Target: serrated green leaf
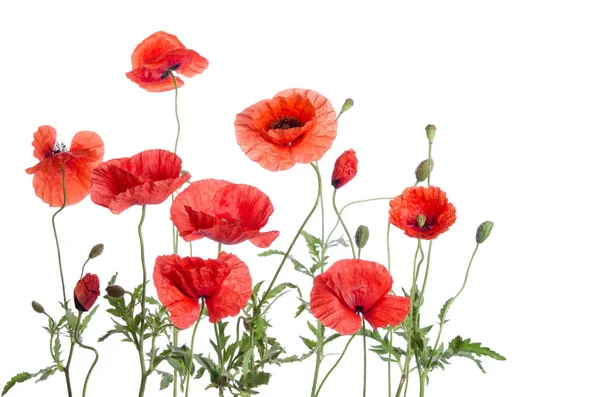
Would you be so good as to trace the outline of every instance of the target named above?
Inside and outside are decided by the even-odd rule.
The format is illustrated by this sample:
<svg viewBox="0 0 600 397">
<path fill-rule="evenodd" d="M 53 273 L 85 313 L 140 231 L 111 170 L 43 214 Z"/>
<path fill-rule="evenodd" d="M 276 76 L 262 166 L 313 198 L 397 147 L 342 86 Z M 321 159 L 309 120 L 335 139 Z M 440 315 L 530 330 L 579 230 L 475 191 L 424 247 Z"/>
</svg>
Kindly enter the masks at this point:
<svg viewBox="0 0 600 397">
<path fill-rule="evenodd" d="M 169 387 L 169 386 L 173 381 L 174 379 L 172 374 L 165 372 L 161 371 L 157 371 L 161 376 L 160 386 L 159 390 L 163 390 Z"/>
<path fill-rule="evenodd" d="M 286 254 L 282 251 L 272 249 L 270 250 L 264 251 L 258 254 L 259 257 L 265 257 L 273 255 L 284 255 Z"/>
<path fill-rule="evenodd" d="M 262 385 L 268 384 L 271 376 L 271 374 L 266 372 L 258 371 L 252 371 L 247 374 L 244 378 L 244 382 L 247 387 L 253 388 Z"/>
<path fill-rule="evenodd" d="M 18 383 L 21 383 L 26 381 L 32 378 L 32 374 L 26 372 L 22 372 L 12 377 L 6 384 L 3 389 L 1 396 L 4 396 L 12 387 Z"/>
<path fill-rule="evenodd" d="M 99 306 L 100 305 L 95 305 L 92 310 L 90 310 L 86 316 L 85 316 L 81 322 L 79 329 L 79 335 L 82 335 L 84 331 L 87 327 L 91 319 L 96 312 Z"/>
<path fill-rule="evenodd" d="M 66 314 L 67 318 L 67 322 L 68 326 L 71 331 L 74 331 L 76 327 L 78 317 L 76 316 L 70 308 L 67 308 Z"/>
<path fill-rule="evenodd" d="M 334 334 L 326 338 L 324 342 L 324 345 L 340 337 L 341 335 L 337 333 Z"/>
<path fill-rule="evenodd" d="M 52 375 L 58 370 L 58 367 L 56 366 L 52 366 L 43 370 L 41 376 L 37 379 L 35 383 L 42 382 L 40 381 L 44 381 L 47 379 Z"/>
<path fill-rule="evenodd" d="M 309 321 L 307 321 L 307 324 L 311 332 L 318 338 L 318 332 L 317 327 L 316 327 Z"/>
<path fill-rule="evenodd" d="M 477 342 L 471 342 L 470 338 L 466 339 L 462 339 L 459 335 L 450 342 L 449 348 L 452 348 L 455 352 L 457 351 L 468 352 L 473 353 L 479 356 L 486 356 L 500 361 L 504 361 L 507 359 L 505 357 L 494 351 L 489 348 L 481 346 L 481 343 Z"/>
<path fill-rule="evenodd" d="M 309 339 L 305 337 L 300 336 L 300 337 L 304 343 L 308 348 L 308 349 L 312 351 L 313 350 L 316 348 L 317 342 Z"/>
<path fill-rule="evenodd" d="M 278 285 L 271 289 L 266 296 L 263 297 L 263 301 L 267 301 L 277 296 L 283 292 L 286 288 L 297 288 L 297 286 L 291 283 L 287 282 Z"/>
<path fill-rule="evenodd" d="M 54 341 L 53 350 L 53 354 L 56 361 L 60 363 L 61 361 L 60 354 L 61 356 L 61 345 L 59 337 L 59 335 L 56 335 L 56 337 Z"/>
<path fill-rule="evenodd" d="M 440 310 L 438 317 L 440 321 L 440 323 L 445 323 L 446 321 L 446 316 L 450 307 L 454 300 L 454 298 L 449 298 L 444 304 Z"/>
<path fill-rule="evenodd" d="M 117 275 L 118 277 L 118 272 L 116 272 L 111 278 L 108 283 L 108 285 L 114 285 L 114 284 L 116 281 Z"/>
</svg>

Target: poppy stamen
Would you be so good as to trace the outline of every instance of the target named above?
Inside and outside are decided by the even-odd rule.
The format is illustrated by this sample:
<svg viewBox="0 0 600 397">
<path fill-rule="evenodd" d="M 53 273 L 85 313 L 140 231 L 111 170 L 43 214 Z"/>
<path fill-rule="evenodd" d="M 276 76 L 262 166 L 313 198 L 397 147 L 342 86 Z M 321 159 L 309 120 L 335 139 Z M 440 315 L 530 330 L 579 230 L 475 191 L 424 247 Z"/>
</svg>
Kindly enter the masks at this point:
<svg viewBox="0 0 600 397">
<path fill-rule="evenodd" d="M 282 129 L 286 130 L 292 128 L 301 127 L 304 125 L 301 121 L 294 117 L 287 116 L 283 116 L 279 118 L 270 123 L 270 129 Z"/>
<path fill-rule="evenodd" d="M 65 143 L 61 141 L 56 141 L 51 155 L 55 155 L 59 153 L 66 152 L 68 151 L 68 148 L 67 148 Z"/>
<path fill-rule="evenodd" d="M 356 305 L 356 310 L 355 308 L 357 314 L 360 313 L 362 313 L 364 309 L 363 306 L 358 305 L 357 307 Z"/>
</svg>

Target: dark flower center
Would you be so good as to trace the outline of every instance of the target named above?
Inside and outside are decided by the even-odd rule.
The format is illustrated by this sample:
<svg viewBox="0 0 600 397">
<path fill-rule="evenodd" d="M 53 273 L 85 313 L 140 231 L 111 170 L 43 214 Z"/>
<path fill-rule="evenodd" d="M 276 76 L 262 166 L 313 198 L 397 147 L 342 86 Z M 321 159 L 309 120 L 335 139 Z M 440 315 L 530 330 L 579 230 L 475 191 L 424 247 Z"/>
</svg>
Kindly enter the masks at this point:
<svg viewBox="0 0 600 397">
<path fill-rule="evenodd" d="M 287 116 L 283 116 L 271 122 L 270 127 L 270 129 L 282 129 L 286 130 L 292 128 L 301 127 L 304 125 L 301 121 L 294 117 Z"/>
<path fill-rule="evenodd" d="M 167 78 L 170 74 L 171 71 L 174 71 L 179 68 L 180 65 L 178 64 L 176 64 L 172 66 L 164 72 L 162 74 L 160 78 L 163 80 Z"/>
<path fill-rule="evenodd" d="M 362 313 L 364 309 L 363 306 L 357 305 L 355 311 L 356 309 L 356 313 Z"/>
<path fill-rule="evenodd" d="M 68 150 L 65 143 L 61 141 L 56 141 L 51 155 L 55 155 L 59 153 L 65 152 L 69 151 Z"/>
</svg>

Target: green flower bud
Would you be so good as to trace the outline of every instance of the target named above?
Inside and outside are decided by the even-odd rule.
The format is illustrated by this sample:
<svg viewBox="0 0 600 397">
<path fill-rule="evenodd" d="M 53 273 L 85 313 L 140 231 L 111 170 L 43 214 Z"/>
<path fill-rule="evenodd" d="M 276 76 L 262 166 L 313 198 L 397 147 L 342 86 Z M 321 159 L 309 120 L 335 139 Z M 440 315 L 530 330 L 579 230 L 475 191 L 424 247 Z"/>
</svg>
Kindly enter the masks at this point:
<svg viewBox="0 0 600 397">
<path fill-rule="evenodd" d="M 483 243 L 489 236 L 493 228 L 494 224 L 492 221 L 486 221 L 479 225 L 477 229 L 476 236 L 476 242 L 479 244 Z"/>
<path fill-rule="evenodd" d="M 422 182 L 426 180 L 429 176 L 431 171 L 432 171 L 434 164 L 434 162 L 432 158 L 431 160 L 427 159 L 419 163 L 419 164 L 415 171 L 415 175 L 418 182 Z"/>
<path fill-rule="evenodd" d="M 369 230 L 367 226 L 361 225 L 357 228 L 355 235 L 355 242 L 358 248 L 361 249 L 365 247 L 368 241 L 369 237 Z"/>
<path fill-rule="evenodd" d="M 120 298 L 124 296 L 126 292 L 125 289 L 120 286 L 116 285 L 108 285 L 105 290 L 110 297 L 116 298 Z"/>
<path fill-rule="evenodd" d="M 416 221 L 417 225 L 421 228 L 425 225 L 427 219 L 425 215 L 423 214 L 419 214 L 418 216 L 417 214 Z"/>
<path fill-rule="evenodd" d="M 338 117 L 340 116 L 354 106 L 354 102 L 351 98 L 347 98 L 349 99 L 346 99 L 342 107 L 338 116 Z"/>
<path fill-rule="evenodd" d="M 43 306 L 39 303 L 35 301 L 33 301 L 32 300 L 31 305 L 34 311 L 41 314 L 45 313 L 45 310 Z"/>
<path fill-rule="evenodd" d="M 434 137 L 435 139 L 436 128 L 434 125 L 430 124 L 428 125 L 427 125 L 425 129 L 426 131 L 427 137 L 429 141 L 430 144 L 433 143 Z"/>
<path fill-rule="evenodd" d="M 91 250 L 88 257 L 91 259 L 95 258 L 99 256 L 103 253 L 104 247 L 104 245 L 102 244 L 96 244 Z"/>
</svg>

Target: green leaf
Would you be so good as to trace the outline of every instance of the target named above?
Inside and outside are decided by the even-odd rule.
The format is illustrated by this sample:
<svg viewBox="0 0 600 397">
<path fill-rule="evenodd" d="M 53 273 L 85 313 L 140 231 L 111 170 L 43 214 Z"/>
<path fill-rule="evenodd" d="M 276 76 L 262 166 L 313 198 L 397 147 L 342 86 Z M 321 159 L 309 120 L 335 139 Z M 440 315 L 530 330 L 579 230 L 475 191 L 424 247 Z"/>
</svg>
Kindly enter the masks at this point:
<svg viewBox="0 0 600 397">
<path fill-rule="evenodd" d="M 67 323 L 70 330 L 74 331 L 76 327 L 77 321 L 77 317 L 70 308 L 67 308 L 66 314 L 67 316 Z"/>
<path fill-rule="evenodd" d="M 298 288 L 297 286 L 291 283 L 286 282 L 278 285 L 271 289 L 268 294 L 264 297 L 263 296 L 263 301 L 267 301 L 277 296 L 281 293 L 287 288 Z"/>
<path fill-rule="evenodd" d="M 326 338 L 324 342 L 324 345 L 340 337 L 341 335 L 337 333 L 334 334 Z"/>
<path fill-rule="evenodd" d="M 92 317 L 96 312 L 99 306 L 100 305 L 97 305 L 93 307 L 93 308 L 83 319 L 80 325 L 79 330 L 79 335 L 82 335 Z"/>
<path fill-rule="evenodd" d="M 300 337 L 304 343 L 308 348 L 308 349 L 312 351 L 313 350 L 316 348 L 317 342 L 301 336 Z"/>
<path fill-rule="evenodd" d="M 505 357 L 494 351 L 489 348 L 481 346 L 481 343 L 477 342 L 471 342 L 470 338 L 466 339 L 462 339 L 459 335 L 450 342 L 449 347 L 456 351 L 466 352 L 473 353 L 479 356 L 486 356 L 500 361 L 504 361 L 507 359 Z"/>
<path fill-rule="evenodd" d="M 10 379 L 4 387 L 1 396 L 4 396 L 15 384 L 24 382 L 32 378 L 33 376 L 32 374 L 25 372 L 23 372 L 16 375 Z"/>
<path fill-rule="evenodd" d="M 36 383 L 43 381 L 47 379 L 52 375 L 58 370 L 58 367 L 56 366 L 52 366 L 43 370 L 42 374 L 41 375 L 36 381 Z"/>
<path fill-rule="evenodd" d="M 247 374 L 244 378 L 244 382 L 248 387 L 253 388 L 262 385 L 268 384 L 271 376 L 271 374 L 266 372 L 258 371 L 252 371 Z"/>
<path fill-rule="evenodd" d="M 320 255 L 320 250 L 323 245 L 322 241 L 318 238 L 305 231 L 301 231 L 303 232 L 301 233 L 305 240 L 310 253 L 313 258 L 318 260 L 318 259 Z"/>
<path fill-rule="evenodd" d="M 157 374 L 158 373 L 161 375 L 160 388 L 159 390 L 163 390 L 169 387 L 169 386 L 173 381 L 173 375 L 169 373 L 157 370 Z"/>
<path fill-rule="evenodd" d="M 269 250 L 259 253 L 258 256 L 263 257 L 265 257 L 273 255 L 285 255 L 285 253 L 281 251 L 272 249 L 270 250 Z"/>
<path fill-rule="evenodd" d="M 114 285 L 116 281 L 117 275 L 118 277 L 118 272 L 116 272 L 111 278 L 108 283 L 108 285 Z"/>
<path fill-rule="evenodd" d="M 56 335 L 56 337 L 54 341 L 53 350 L 53 354 L 57 362 L 61 362 L 60 356 L 61 352 L 61 345 L 59 337 L 59 335 Z"/>
<path fill-rule="evenodd" d="M 316 327 L 309 321 L 307 321 L 307 324 L 312 333 L 318 338 L 318 332 L 317 327 Z"/>
<path fill-rule="evenodd" d="M 454 300 L 454 298 L 449 298 L 444 304 L 440 310 L 440 312 L 438 315 L 439 321 L 440 319 L 440 324 L 443 323 L 445 324 L 448 320 L 446 320 L 446 316 L 449 309 Z"/>
<path fill-rule="evenodd" d="M 200 356 L 202 357 L 197 357 L 197 360 L 201 366 L 207 370 L 210 376 L 211 383 L 215 383 L 219 381 L 218 380 L 220 374 L 217 366 L 213 360 L 207 357 L 206 357 Z"/>
</svg>

